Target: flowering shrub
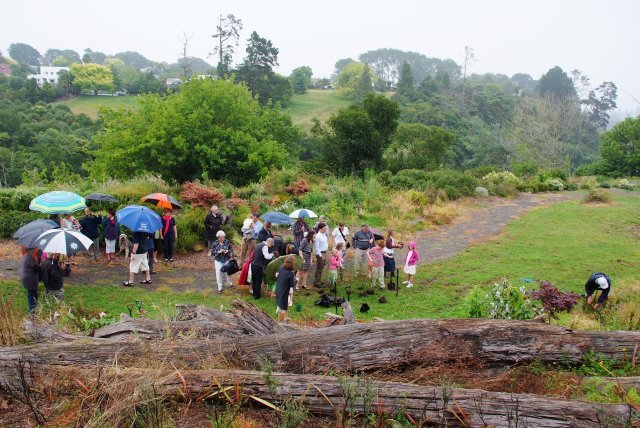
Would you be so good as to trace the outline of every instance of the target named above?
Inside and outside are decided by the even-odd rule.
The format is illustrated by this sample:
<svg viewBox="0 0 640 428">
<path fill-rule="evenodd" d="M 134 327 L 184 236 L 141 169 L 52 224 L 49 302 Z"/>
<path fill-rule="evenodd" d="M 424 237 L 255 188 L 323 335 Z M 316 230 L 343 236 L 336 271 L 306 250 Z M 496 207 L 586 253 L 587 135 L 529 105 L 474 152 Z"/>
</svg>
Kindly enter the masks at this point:
<svg viewBox="0 0 640 428">
<path fill-rule="evenodd" d="M 539 289 L 531 293 L 531 298 L 534 300 L 539 300 L 542 304 L 543 310 L 549 314 L 549 318 L 559 319 L 556 314 L 563 311 L 570 312 L 578 301 L 580 297 L 578 294 L 571 292 L 563 292 L 558 289 L 548 281 L 541 281 Z"/>
<path fill-rule="evenodd" d="M 221 202 L 223 199 L 223 195 L 218 191 L 194 182 L 187 182 L 182 185 L 181 199 L 186 202 L 190 203 L 192 207 L 207 207 L 213 204 Z"/>
<path fill-rule="evenodd" d="M 500 172 L 491 172 L 482 178 L 483 181 L 490 194 L 502 197 L 512 196 L 516 194 L 518 191 L 517 187 L 521 184 L 521 180 L 512 173 L 507 171 Z"/>
<path fill-rule="evenodd" d="M 523 320 L 530 319 L 536 316 L 538 311 L 533 302 L 530 298 L 524 286 L 517 287 L 509 283 L 505 277 L 500 283 L 495 283 L 493 287 L 481 297 L 476 294 L 470 303 L 470 316 L 475 317 L 487 317 L 497 319 L 514 319 Z"/>
<path fill-rule="evenodd" d="M 620 179 L 616 186 L 617 187 L 624 190 L 632 190 L 634 189 L 634 185 L 630 183 L 628 179 L 623 179 L 625 178 L 621 179 Z"/>
<path fill-rule="evenodd" d="M 548 190 L 555 191 L 560 191 L 564 190 L 565 186 L 565 185 L 561 180 L 557 178 L 552 178 L 554 179 L 549 179 L 544 182 L 545 185 Z"/>
</svg>

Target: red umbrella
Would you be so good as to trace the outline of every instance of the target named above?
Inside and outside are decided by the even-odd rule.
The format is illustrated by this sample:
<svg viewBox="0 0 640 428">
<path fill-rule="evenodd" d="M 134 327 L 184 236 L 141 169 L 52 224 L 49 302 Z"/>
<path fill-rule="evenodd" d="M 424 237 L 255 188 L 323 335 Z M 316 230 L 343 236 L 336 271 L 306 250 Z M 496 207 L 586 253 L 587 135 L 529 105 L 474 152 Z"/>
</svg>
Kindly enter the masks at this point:
<svg viewBox="0 0 640 428">
<path fill-rule="evenodd" d="M 162 193 L 153 193 L 140 199 L 144 202 L 150 203 L 157 206 L 162 208 L 173 209 L 178 209 L 182 208 L 176 199 L 169 195 Z"/>
</svg>

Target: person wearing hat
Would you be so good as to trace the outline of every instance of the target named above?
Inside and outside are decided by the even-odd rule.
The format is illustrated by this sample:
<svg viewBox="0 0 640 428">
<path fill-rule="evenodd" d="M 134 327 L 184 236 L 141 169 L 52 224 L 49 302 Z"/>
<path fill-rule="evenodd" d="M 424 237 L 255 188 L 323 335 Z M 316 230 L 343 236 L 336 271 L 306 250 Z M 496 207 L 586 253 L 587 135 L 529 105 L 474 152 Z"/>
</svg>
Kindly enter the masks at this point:
<svg viewBox="0 0 640 428">
<path fill-rule="evenodd" d="M 603 303 L 607 300 L 610 289 L 611 284 L 611 280 L 609 276 L 602 272 L 598 272 L 591 275 L 585 285 L 585 290 L 587 298 L 587 303 L 592 306 L 594 298 L 594 293 L 600 289 L 601 293 L 596 304 L 593 305 L 594 309 L 599 309 Z"/>
</svg>

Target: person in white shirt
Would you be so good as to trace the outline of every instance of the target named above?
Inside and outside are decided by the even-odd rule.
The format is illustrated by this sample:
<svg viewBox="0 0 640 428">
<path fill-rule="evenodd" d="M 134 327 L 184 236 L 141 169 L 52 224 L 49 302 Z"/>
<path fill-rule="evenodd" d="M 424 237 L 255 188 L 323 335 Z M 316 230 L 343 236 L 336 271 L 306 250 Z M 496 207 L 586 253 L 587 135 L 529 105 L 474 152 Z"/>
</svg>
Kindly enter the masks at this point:
<svg viewBox="0 0 640 428">
<path fill-rule="evenodd" d="M 318 226 L 318 232 L 314 241 L 314 251 L 316 259 L 316 269 L 314 277 L 314 286 L 322 287 L 321 277 L 323 272 L 324 266 L 326 262 L 326 254 L 328 250 L 328 242 L 327 225 L 324 223 L 320 223 Z"/>
<path fill-rule="evenodd" d="M 342 256 L 344 257 L 346 253 L 347 248 L 350 247 L 347 237 L 349 236 L 349 231 L 348 227 L 346 227 L 344 222 L 340 222 L 338 226 L 333 231 L 331 235 L 333 239 L 332 248 L 336 248 L 339 243 L 343 243 L 342 250 Z"/>
</svg>

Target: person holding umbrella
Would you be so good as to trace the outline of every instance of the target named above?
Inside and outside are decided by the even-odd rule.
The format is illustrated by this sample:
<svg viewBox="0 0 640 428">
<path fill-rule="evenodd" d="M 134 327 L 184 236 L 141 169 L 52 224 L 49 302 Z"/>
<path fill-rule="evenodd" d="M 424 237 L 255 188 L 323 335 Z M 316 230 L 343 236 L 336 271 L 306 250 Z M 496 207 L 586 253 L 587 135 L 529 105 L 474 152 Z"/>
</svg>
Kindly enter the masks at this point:
<svg viewBox="0 0 640 428">
<path fill-rule="evenodd" d="M 164 258 L 165 262 L 172 262 L 174 261 L 173 257 L 175 242 L 177 239 L 177 230 L 175 218 L 172 214 L 172 210 L 168 208 L 164 210 L 164 214 L 161 220 L 162 222 L 161 237 L 163 241 L 163 250 Z"/>
<path fill-rule="evenodd" d="M 298 252 L 301 243 L 304 238 L 306 233 L 309 232 L 310 228 L 306 222 L 304 217 L 298 217 L 292 228 L 293 237 L 294 241 L 294 246 Z"/>
<path fill-rule="evenodd" d="M 123 282 L 123 285 L 130 287 L 134 285 L 135 274 L 141 271 L 145 274 L 145 280 L 139 282 L 142 284 L 151 284 L 151 279 L 148 261 L 148 251 L 147 247 L 148 233 L 137 231 L 133 233 L 133 244 L 130 264 L 129 267 L 129 280 Z"/>
<path fill-rule="evenodd" d="M 27 292 L 28 311 L 33 314 L 37 305 L 38 295 L 38 287 L 40 279 L 41 267 L 40 269 L 39 250 L 36 248 L 29 248 L 22 257 L 21 262 L 21 281 L 23 286 Z"/>
<path fill-rule="evenodd" d="M 98 227 L 102 222 L 102 218 L 100 215 L 96 216 L 94 215 L 89 207 L 84 209 L 85 216 L 80 222 L 80 229 L 83 234 L 93 241 L 93 244 L 87 252 L 88 257 L 92 251 L 93 252 L 93 256 L 96 261 L 99 256 L 99 234 Z"/>
<path fill-rule="evenodd" d="M 41 267 L 42 279 L 45 286 L 45 293 L 46 297 L 51 296 L 58 300 L 64 300 L 64 289 L 63 291 L 64 275 L 63 270 L 61 267 L 60 254 L 54 253 L 48 257 L 42 262 Z"/>
</svg>

